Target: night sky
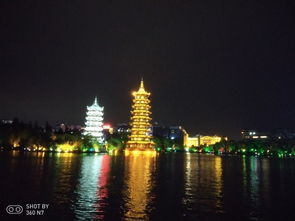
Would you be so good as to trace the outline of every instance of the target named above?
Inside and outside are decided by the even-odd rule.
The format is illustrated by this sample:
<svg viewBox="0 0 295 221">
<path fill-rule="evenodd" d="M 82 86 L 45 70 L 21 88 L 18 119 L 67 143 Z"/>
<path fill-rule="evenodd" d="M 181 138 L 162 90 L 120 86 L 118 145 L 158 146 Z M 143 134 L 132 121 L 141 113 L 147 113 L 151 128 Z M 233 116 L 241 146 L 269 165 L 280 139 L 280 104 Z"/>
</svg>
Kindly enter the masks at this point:
<svg viewBox="0 0 295 221">
<path fill-rule="evenodd" d="M 264 130 L 278 128 L 295 129 L 295 1 L 259 1 L 232 0 L 226 1 L 215 0 L 197 1 L 159 1 L 99 1 L 76 0 L 66 1 L 61 0 L 47 1 L 9 1 L 0 2 L 0 70 L 1 76 L 0 99 L 0 118 L 9 119 L 17 117 L 25 121 L 38 121 L 41 125 L 47 120 L 51 123 L 66 122 L 72 124 L 83 124 L 87 105 L 93 102 L 94 96 L 98 96 L 99 103 L 105 107 L 105 121 L 114 124 L 128 122 L 130 117 L 131 92 L 138 88 L 141 77 L 145 80 L 146 89 L 152 93 L 152 101 L 153 121 L 168 125 L 181 125 L 191 134 L 219 134 L 237 138 L 242 128 L 254 128 Z"/>
</svg>

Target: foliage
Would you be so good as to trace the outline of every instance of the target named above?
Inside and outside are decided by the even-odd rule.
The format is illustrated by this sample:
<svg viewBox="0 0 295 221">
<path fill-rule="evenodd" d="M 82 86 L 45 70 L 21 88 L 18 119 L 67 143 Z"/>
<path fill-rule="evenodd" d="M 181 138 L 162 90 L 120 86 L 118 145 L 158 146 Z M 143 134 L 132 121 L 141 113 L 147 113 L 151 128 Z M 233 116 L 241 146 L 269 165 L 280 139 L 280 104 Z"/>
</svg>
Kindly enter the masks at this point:
<svg viewBox="0 0 295 221">
<path fill-rule="evenodd" d="M 76 132 L 75 133 L 53 132 L 49 124 L 47 123 L 45 128 L 40 127 L 35 123 L 33 127 L 31 123 L 26 124 L 16 119 L 14 119 L 12 124 L 6 124 L 0 123 L 0 150 L 19 150 L 42 151 L 67 151 L 90 152 L 121 150 L 123 149 L 128 139 L 128 133 L 115 133 L 108 136 L 106 141 L 106 145 L 98 143 L 92 136 L 84 136 Z M 210 146 L 205 146 L 193 147 L 184 149 L 184 147 L 173 140 L 161 137 L 154 137 L 153 141 L 155 145 L 155 149 L 159 152 L 182 152 L 186 151 L 204 153 L 227 154 L 238 154 L 264 156 L 276 156 L 280 157 L 287 156 L 295 156 L 295 140 L 279 139 L 275 140 L 263 139 L 265 140 L 258 139 L 234 141 L 234 140 L 223 141 Z"/>
</svg>

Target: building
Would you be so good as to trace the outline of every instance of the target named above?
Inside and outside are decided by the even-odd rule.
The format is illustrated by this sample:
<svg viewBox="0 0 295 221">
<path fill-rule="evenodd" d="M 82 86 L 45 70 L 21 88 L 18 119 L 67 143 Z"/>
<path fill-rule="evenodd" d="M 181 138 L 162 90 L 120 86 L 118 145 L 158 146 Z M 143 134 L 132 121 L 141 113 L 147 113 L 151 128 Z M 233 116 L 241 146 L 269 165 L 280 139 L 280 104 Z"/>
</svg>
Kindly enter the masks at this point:
<svg viewBox="0 0 295 221">
<path fill-rule="evenodd" d="M 114 132 L 114 128 L 109 124 L 103 124 L 103 133 L 105 140 L 108 140 Z"/>
<path fill-rule="evenodd" d="M 112 126 L 109 124 L 103 124 L 103 131 L 108 134 L 113 134 L 114 130 Z"/>
<path fill-rule="evenodd" d="M 53 128 L 52 127 L 52 132 L 58 133 L 75 134 L 81 134 L 84 128 L 80 125 L 69 125 L 65 123 L 61 123 L 57 125 Z M 49 126 L 45 126 L 44 130 L 49 131 L 46 128 Z"/>
<path fill-rule="evenodd" d="M 86 125 L 83 135 L 90 135 L 94 137 L 98 142 L 102 143 L 104 142 L 103 127 L 103 113 L 104 107 L 99 106 L 97 100 L 96 96 L 93 105 L 89 106 L 87 106 L 86 119 L 85 125 Z"/>
<path fill-rule="evenodd" d="M 182 126 L 171 126 L 169 127 L 168 128 L 168 136 L 167 138 L 174 141 L 174 143 L 180 145 L 180 146 L 184 146 L 186 135 L 187 137 L 187 133 Z"/>
<path fill-rule="evenodd" d="M 160 126 L 157 122 L 157 124 L 153 125 L 151 129 L 152 133 L 153 138 L 154 137 L 161 138 L 168 138 L 169 134 L 169 128 L 165 126 L 161 125 Z"/>
<path fill-rule="evenodd" d="M 1 124 L 13 124 L 13 120 L 7 119 L 2 119 L 1 122 Z"/>
<path fill-rule="evenodd" d="M 150 115 L 151 115 L 150 109 L 151 109 L 149 97 L 151 93 L 147 92 L 144 87 L 144 83 L 142 79 L 140 85 L 140 86 L 138 91 L 132 93 L 133 97 L 134 97 L 133 102 L 131 114 L 131 133 L 127 142 L 126 147 L 130 150 L 147 150 L 152 149 L 154 145 L 152 141 L 151 130 L 151 125 L 150 123 L 151 119 Z"/>
<path fill-rule="evenodd" d="M 171 141 L 172 139 L 173 143 L 181 146 L 184 146 L 186 142 L 187 137 L 187 133 L 183 127 L 181 126 L 162 126 L 157 124 L 152 127 L 152 133 L 153 137 L 170 139 Z"/>
<path fill-rule="evenodd" d="M 187 147 L 193 147 L 204 146 L 208 146 L 213 145 L 223 140 L 228 140 L 226 139 L 228 138 L 215 135 L 213 136 L 209 136 L 197 135 L 193 137 L 189 137 L 189 135 L 187 134 L 184 145 Z"/>
<path fill-rule="evenodd" d="M 200 145 L 207 146 L 213 145 L 219 142 L 223 139 L 227 140 L 227 138 L 223 138 L 220 136 L 215 135 L 213 136 L 201 136 L 200 134 Z"/>
<path fill-rule="evenodd" d="M 271 137 L 269 132 L 265 132 L 254 130 L 244 130 L 240 133 L 242 134 L 242 139 L 269 139 Z"/>
<path fill-rule="evenodd" d="M 188 147 L 196 147 L 200 146 L 200 137 L 196 136 L 194 137 L 190 137 L 187 135 L 185 142 L 185 146 Z"/>
<path fill-rule="evenodd" d="M 291 131 L 287 129 L 283 129 L 279 128 L 281 129 L 273 129 L 275 130 L 271 131 L 271 135 L 272 139 L 295 139 L 295 132 L 293 131 Z"/>
<path fill-rule="evenodd" d="M 117 134 L 118 132 L 119 134 L 122 133 L 130 133 L 131 129 L 131 128 L 128 124 L 124 123 L 120 123 L 122 124 L 118 124 L 115 130 Z"/>
<path fill-rule="evenodd" d="M 241 135 L 242 135 L 242 139 L 249 140 L 255 140 L 276 139 L 295 139 L 295 133 L 290 131 L 286 129 L 275 129 L 271 131 L 262 131 L 251 129 L 253 130 L 246 129 L 244 130 L 242 130 Z"/>
</svg>

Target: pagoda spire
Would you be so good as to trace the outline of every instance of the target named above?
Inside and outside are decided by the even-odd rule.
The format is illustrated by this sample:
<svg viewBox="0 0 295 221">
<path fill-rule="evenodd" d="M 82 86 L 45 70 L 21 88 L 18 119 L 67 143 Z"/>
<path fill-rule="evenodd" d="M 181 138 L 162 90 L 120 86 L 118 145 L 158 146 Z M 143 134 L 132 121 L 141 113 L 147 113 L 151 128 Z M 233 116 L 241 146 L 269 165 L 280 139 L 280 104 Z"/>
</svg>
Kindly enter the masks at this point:
<svg viewBox="0 0 295 221">
<path fill-rule="evenodd" d="M 144 82 L 142 77 L 141 79 L 140 88 L 143 88 L 144 90 Z"/>
<path fill-rule="evenodd" d="M 140 86 L 138 91 L 135 93 L 143 93 L 149 95 L 151 94 L 147 92 L 144 87 L 144 82 L 142 77 L 141 79 Z"/>
<path fill-rule="evenodd" d="M 93 105 L 98 105 L 97 98 L 97 97 L 96 95 L 94 101 Z"/>
</svg>

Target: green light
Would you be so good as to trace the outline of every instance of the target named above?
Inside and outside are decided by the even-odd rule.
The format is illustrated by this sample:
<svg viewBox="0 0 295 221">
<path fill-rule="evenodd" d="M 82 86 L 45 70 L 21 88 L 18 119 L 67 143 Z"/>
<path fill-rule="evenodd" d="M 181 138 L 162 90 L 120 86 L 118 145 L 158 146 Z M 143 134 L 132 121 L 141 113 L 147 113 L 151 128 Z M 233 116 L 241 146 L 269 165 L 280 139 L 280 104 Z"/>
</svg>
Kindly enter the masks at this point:
<svg viewBox="0 0 295 221">
<path fill-rule="evenodd" d="M 209 146 L 208 146 L 204 148 L 204 152 L 207 153 L 211 153 L 209 152 L 213 151 L 213 147 Z"/>
</svg>

